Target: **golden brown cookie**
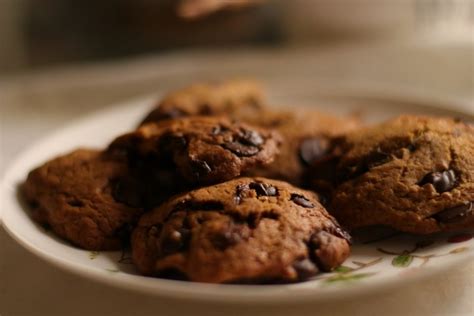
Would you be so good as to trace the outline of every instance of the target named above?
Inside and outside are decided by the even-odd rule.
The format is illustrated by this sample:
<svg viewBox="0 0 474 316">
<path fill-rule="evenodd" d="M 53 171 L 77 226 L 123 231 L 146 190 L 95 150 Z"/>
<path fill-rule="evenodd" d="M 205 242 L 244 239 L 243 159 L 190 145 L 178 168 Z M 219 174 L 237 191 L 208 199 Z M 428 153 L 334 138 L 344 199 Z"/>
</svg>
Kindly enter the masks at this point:
<svg viewBox="0 0 474 316">
<path fill-rule="evenodd" d="M 455 231 L 474 227 L 474 127 L 449 118 L 441 118 L 414 116 L 402 116 L 380 124 L 353 132 L 334 142 L 332 161 L 325 160 L 315 163 L 312 173 L 315 180 L 326 170 L 334 168 L 332 181 L 335 186 L 330 209 L 342 224 L 351 229 L 373 225 L 387 225 L 402 231 L 420 234 L 426 234 L 444 231 Z"/>
<path fill-rule="evenodd" d="M 275 129 L 282 135 L 283 139 L 280 150 L 280 154 L 273 163 L 252 170 L 246 175 L 253 176 L 260 176 L 277 179 L 284 180 L 296 185 L 303 185 L 305 174 L 313 161 L 318 160 L 326 156 L 329 152 L 329 139 L 336 136 L 353 130 L 360 126 L 360 121 L 354 117 L 338 117 L 330 115 L 308 108 L 298 107 L 291 111 L 283 109 L 279 110 L 266 111 L 258 117 L 251 118 L 249 117 L 242 118 L 246 121 L 258 126 Z"/>
<path fill-rule="evenodd" d="M 252 81 L 238 80 L 212 84 L 195 84 L 170 93 L 164 97 L 142 122 L 141 125 L 152 122 L 158 122 L 163 120 L 196 115 L 220 116 L 225 115 L 234 118 L 238 118 L 242 116 L 258 116 L 261 110 L 265 108 L 263 92 L 258 83 Z"/>
<path fill-rule="evenodd" d="M 360 121 L 354 117 L 337 117 L 307 108 L 298 107 L 290 108 L 271 108 L 266 105 L 261 88 L 256 83 L 249 81 L 230 81 L 219 84 L 198 84 L 175 91 L 166 96 L 147 117 L 142 124 L 149 122 L 158 122 L 163 120 L 187 116 L 203 115 L 208 116 L 226 116 L 232 119 L 248 123 L 265 128 L 277 130 L 283 136 L 283 140 L 279 155 L 274 162 L 263 167 L 251 170 L 247 175 L 252 176 L 260 176 L 284 180 L 297 185 L 303 185 L 302 177 L 313 160 L 325 155 L 327 151 L 328 138 L 343 133 L 350 131 L 360 126 Z"/>
<path fill-rule="evenodd" d="M 142 217 L 132 236 L 133 261 L 141 273 L 158 277 L 177 278 L 200 282 L 223 283 L 263 283 L 303 281 L 315 275 L 320 271 L 329 271 L 341 264 L 349 255 L 349 236 L 319 203 L 314 193 L 296 188 L 284 182 L 262 178 L 240 178 L 216 185 L 199 189 L 175 197 Z"/>
<path fill-rule="evenodd" d="M 126 154 L 133 170 L 137 170 L 137 186 L 145 186 L 150 189 L 144 194 L 159 202 L 173 195 L 200 186 L 222 182 L 237 177 L 246 171 L 272 162 L 279 152 L 280 137 L 277 132 L 267 130 L 242 123 L 233 122 L 223 117 L 207 117 L 193 116 L 147 124 L 135 131 L 117 138 L 109 147 L 109 152 Z M 157 205 L 154 201 L 144 205 Z"/>
<path fill-rule="evenodd" d="M 129 232 L 142 212 L 141 208 L 123 203 L 115 195 L 119 179 L 129 174 L 127 161 L 110 156 L 99 151 L 82 149 L 52 160 L 31 172 L 22 188 L 26 199 L 32 204 L 33 217 L 41 223 L 47 224 L 57 234 L 61 237 L 82 248 L 90 250 L 108 250 L 119 249 L 129 241 Z"/>
</svg>

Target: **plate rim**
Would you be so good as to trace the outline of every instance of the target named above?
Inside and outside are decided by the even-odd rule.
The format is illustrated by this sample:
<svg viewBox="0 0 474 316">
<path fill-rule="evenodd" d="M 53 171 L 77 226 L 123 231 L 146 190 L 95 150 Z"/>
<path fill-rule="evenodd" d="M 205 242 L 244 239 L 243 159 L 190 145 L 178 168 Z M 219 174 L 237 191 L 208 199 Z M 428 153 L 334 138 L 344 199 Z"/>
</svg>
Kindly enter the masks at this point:
<svg viewBox="0 0 474 316">
<path fill-rule="evenodd" d="M 191 300 L 221 302 L 247 302 L 267 304 L 299 302 L 310 300 L 314 302 L 324 300 L 342 299 L 348 296 L 359 296 L 396 287 L 402 283 L 406 284 L 420 280 L 468 261 L 474 259 L 474 252 L 469 252 L 466 256 L 442 265 L 428 266 L 421 272 L 405 278 L 398 278 L 394 275 L 374 281 L 368 286 L 364 286 L 363 290 L 357 286 L 346 286 L 320 292 L 318 288 L 301 289 L 291 289 L 291 285 L 223 285 L 196 283 L 151 278 L 137 275 L 122 273 L 116 274 L 108 274 L 99 269 L 89 267 L 83 264 L 62 258 L 54 253 L 49 253 L 29 241 L 5 221 L 8 210 L 0 210 L 0 224 L 11 237 L 23 247 L 38 257 L 64 271 L 85 277 L 89 279 L 120 288 L 163 297 Z M 70 121 L 33 142 L 29 147 L 19 153 L 6 168 L 0 183 L 0 196 L 3 201 L 10 201 L 12 192 L 11 186 L 16 184 L 9 181 L 14 179 L 19 169 L 27 172 L 26 167 L 21 167 L 24 163 L 25 157 L 34 152 L 43 144 L 49 143 L 54 138 L 68 130 L 73 130 L 95 117 L 103 117 L 111 112 L 122 111 L 132 107 L 149 106 L 152 95 L 148 95 L 117 103 L 117 106 L 98 110 Z M 433 106 L 426 104 L 420 104 L 425 109 L 431 109 L 465 115 L 474 119 L 474 115 L 462 109 L 451 109 L 447 106 Z M 138 280 L 144 281 L 138 285 Z M 264 287 L 265 293 L 260 292 Z M 402 99 L 401 103 L 408 103 Z M 20 204 L 17 208 L 22 208 Z"/>
</svg>

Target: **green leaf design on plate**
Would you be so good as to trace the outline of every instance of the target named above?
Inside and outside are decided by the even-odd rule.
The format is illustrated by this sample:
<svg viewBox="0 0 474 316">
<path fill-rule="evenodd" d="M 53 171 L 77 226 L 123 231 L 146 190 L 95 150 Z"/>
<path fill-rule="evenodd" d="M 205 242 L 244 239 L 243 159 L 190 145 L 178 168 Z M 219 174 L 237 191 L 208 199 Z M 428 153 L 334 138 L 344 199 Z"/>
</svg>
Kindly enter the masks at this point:
<svg viewBox="0 0 474 316">
<path fill-rule="evenodd" d="M 331 284 L 331 283 L 346 282 L 350 282 L 355 281 L 366 278 L 375 274 L 376 273 L 358 273 L 356 274 L 338 274 L 329 278 L 325 280 L 325 282 Z"/>
<path fill-rule="evenodd" d="M 413 256 L 412 256 L 408 254 L 397 255 L 392 261 L 392 265 L 395 267 L 398 267 L 403 268 L 407 267 L 411 264 L 413 260 Z"/>
<path fill-rule="evenodd" d="M 449 253 L 451 254 L 455 254 L 463 252 L 469 249 L 468 247 L 458 247 L 460 248 L 456 248 L 450 251 Z"/>
<path fill-rule="evenodd" d="M 99 254 L 99 252 L 95 251 L 91 251 L 89 254 L 89 259 L 92 260 L 96 259 Z"/>
<path fill-rule="evenodd" d="M 118 269 L 110 268 L 106 268 L 105 270 L 112 273 L 116 273 L 120 271 Z"/>
<path fill-rule="evenodd" d="M 353 271 L 353 269 L 349 267 L 345 266 L 340 266 L 336 268 L 335 267 L 334 272 L 339 273 L 347 273 Z"/>
</svg>

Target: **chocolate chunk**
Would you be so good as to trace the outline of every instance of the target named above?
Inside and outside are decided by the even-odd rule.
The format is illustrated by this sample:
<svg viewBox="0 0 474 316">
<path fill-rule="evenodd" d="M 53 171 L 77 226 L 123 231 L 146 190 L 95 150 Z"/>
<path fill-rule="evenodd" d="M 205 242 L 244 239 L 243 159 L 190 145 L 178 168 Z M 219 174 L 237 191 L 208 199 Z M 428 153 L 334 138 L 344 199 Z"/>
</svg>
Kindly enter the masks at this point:
<svg viewBox="0 0 474 316">
<path fill-rule="evenodd" d="M 227 127 L 220 125 L 213 127 L 211 133 L 214 135 L 219 135 L 229 131 L 229 127 L 228 129 Z"/>
<path fill-rule="evenodd" d="M 313 251 L 321 248 L 323 244 L 328 243 L 331 234 L 325 231 L 320 231 L 315 233 L 311 236 L 311 237 L 309 242 L 311 250 Z"/>
<path fill-rule="evenodd" d="M 301 195 L 293 193 L 292 195 L 291 193 L 291 201 L 292 201 L 296 204 L 306 208 L 313 208 L 314 206 L 314 204 L 309 200 L 305 197 Z"/>
<path fill-rule="evenodd" d="M 384 164 L 392 160 L 392 155 L 384 150 L 380 147 L 377 147 L 375 151 L 370 152 L 367 156 L 363 157 L 360 161 L 355 163 L 351 165 L 345 166 L 339 170 L 338 181 L 343 182 L 353 179 L 362 175 L 367 172 L 371 169 Z M 403 151 L 395 149 L 391 151 L 395 156 L 399 156 Z"/>
<path fill-rule="evenodd" d="M 140 190 L 140 183 L 133 177 L 123 177 L 123 178 L 111 181 L 114 183 L 112 187 L 112 195 L 114 199 L 118 202 L 125 204 L 132 207 L 139 207 L 143 206 L 142 192 Z"/>
<path fill-rule="evenodd" d="M 431 183 L 435 187 L 436 191 L 440 193 L 448 191 L 452 189 L 456 184 L 456 173 L 452 170 L 448 170 L 441 172 L 433 172 L 428 174 L 424 177 L 420 183 L 420 185 Z"/>
<path fill-rule="evenodd" d="M 258 132 L 249 130 L 243 130 L 235 139 L 234 141 L 226 143 L 222 145 L 225 149 L 232 151 L 236 155 L 244 157 L 248 157 L 256 155 L 260 150 L 259 146 L 263 144 L 264 140 Z"/>
<path fill-rule="evenodd" d="M 260 183 L 254 182 L 249 185 L 250 189 L 256 190 L 257 196 L 276 196 L 277 194 L 277 189 L 273 186 L 262 183 Z"/>
<path fill-rule="evenodd" d="M 188 114 L 174 107 L 172 107 L 164 112 L 162 109 L 157 109 L 152 111 L 143 121 L 140 125 L 141 125 L 152 122 L 156 122 L 162 120 L 171 119 L 175 119 L 179 117 L 185 116 L 189 115 Z"/>
<path fill-rule="evenodd" d="M 250 157 L 256 155 L 260 150 L 259 148 L 252 145 L 248 145 L 244 144 L 239 141 L 232 141 L 234 142 L 224 143 L 222 146 L 226 149 L 232 152 L 238 156 L 245 157 Z"/>
<path fill-rule="evenodd" d="M 323 271 L 329 271 L 336 266 L 334 261 L 336 253 L 333 252 L 334 248 L 331 246 L 337 244 L 337 240 L 341 241 L 339 238 L 330 233 L 326 231 L 320 231 L 313 234 L 310 239 L 308 245 L 310 257 L 312 261 L 316 263 L 319 269 Z"/>
<path fill-rule="evenodd" d="M 232 225 L 228 229 L 212 236 L 211 241 L 216 248 L 220 250 L 224 250 L 238 243 L 242 240 L 248 238 L 248 230 L 247 233 L 242 225 Z"/>
<path fill-rule="evenodd" d="M 297 273 L 298 275 L 298 279 L 299 281 L 306 280 L 318 274 L 319 270 L 317 266 L 310 260 L 308 258 L 304 258 L 306 259 L 299 260 L 293 263 L 293 267 Z"/>
<path fill-rule="evenodd" d="M 199 179 L 201 176 L 209 174 L 212 170 L 208 163 L 206 161 L 198 160 L 195 160 L 191 161 L 192 170 L 193 170 L 195 176 Z"/>
<path fill-rule="evenodd" d="M 181 228 L 173 231 L 171 233 L 164 237 L 163 243 L 163 247 L 162 251 L 163 255 L 168 255 L 179 251 L 186 248 L 188 243 L 191 236 L 191 231 L 185 228 Z"/>
<path fill-rule="evenodd" d="M 163 143 L 163 148 L 168 149 L 182 149 L 186 148 L 187 145 L 187 141 L 185 137 L 180 135 L 164 135 L 161 141 L 162 145 Z"/>
<path fill-rule="evenodd" d="M 307 138 L 301 143 L 299 153 L 300 159 L 302 163 L 308 166 L 325 155 L 328 149 L 323 145 L 320 138 Z"/>
<path fill-rule="evenodd" d="M 437 220 L 444 223 L 452 223 L 456 222 L 461 221 L 468 216 L 472 215 L 473 213 L 473 202 L 466 202 L 462 204 L 448 209 L 446 209 L 434 215 L 433 217 Z"/>
<path fill-rule="evenodd" d="M 243 193 L 249 190 L 250 189 L 248 185 L 244 184 L 241 184 L 236 187 L 236 191 L 235 195 L 234 200 L 236 204 L 240 204 L 242 200 L 243 196 Z"/>
<path fill-rule="evenodd" d="M 368 169 L 370 169 L 383 164 L 391 160 L 391 155 L 388 153 L 384 151 L 379 147 L 377 147 L 377 149 L 367 156 L 366 159 L 365 164 Z"/>
<path fill-rule="evenodd" d="M 258 132 L 250 130 L 245 130 L 240 138 L 240 142 L 244 144 L 257 147 L 258 146 L 262 145 L 264 142 L 263 138 L 261 136 Z"/>
<path fill-rule="evenodd" d="M 331 227 L 329 230 L 332 234 L 338 237 L 345 239 L 347 242 L 352 243 L 352 238 L 350 234 L 335 224 L 335 226 Z"/>
</svg>

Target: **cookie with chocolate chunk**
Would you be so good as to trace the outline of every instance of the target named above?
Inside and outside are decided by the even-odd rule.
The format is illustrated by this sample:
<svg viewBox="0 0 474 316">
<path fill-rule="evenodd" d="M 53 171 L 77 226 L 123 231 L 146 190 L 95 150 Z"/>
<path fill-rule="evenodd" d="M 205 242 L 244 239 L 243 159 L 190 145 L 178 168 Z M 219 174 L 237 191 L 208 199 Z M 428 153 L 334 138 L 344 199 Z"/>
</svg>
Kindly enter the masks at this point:
<svg viewBox="0 0 474 316">
<path fill-rule="evenodd" d="M 199 282 L 220 283 L 267 283 L 294 282 L 307 280 L 321 271 L 330 271 L 341 264 L 349 255 L 349 236 L 319 203 L 314 193 L 296 188 L 285 182 L 260 178 L 239 178 L 224 183 L 199 189 L 173 198 L 156 209 L 143 215 L 133 233 L 132 240 L 132 253 L 133 261 L 140 272 L 146 275 L 169 278 L 176 278 Z"/>
<path fill-rule="evenodd" d="M 307 108 L 298 108 L 291 111 L 282 109 L 278 110 L 266 111 L 262 116 L 251 118 L 249 117 L 243 118 L 247 121 L 258 126 L 275 129 L 282 135 L 283 139 L 280 154 L 273 163 L 255 169 L 248 173 L 249 176 L 259 176 L 287 181 L 295 185 L 303 185 L 305 174 L 312 162 L 327 156 L 329 152 L 329 139 L 338 135 L 349 132 L 360 126 L 360 121 L 355 117 L 338 117 Z"/>
<path fill-rule="evenodd" d="M 313 177 L 317 178 L 320 171 L 334 168 L 332 181 L 335 188 L 330 208 L 337 219 L 349 228 L 356 228 L 374 225 L 387 225 L 402 231 L 420 234 L 426 234 L 444 231 L 455 231 L 474 227 L 474 128 L 464 123 L 447 118 L 412 116 L 402 116 L 384 123 L 356 131 L 336 141 L 333 147 L 334 154 L 331 162 L 323 161 L 315 163 Z"/>
<path fill-rule="evenodd" d="M 81 149 L 52 160 L 30 172 L 26 181 L 22 187 L 22 192 L 32 207 L 33 216 L 38 222 L 48 225 L 57 234 L 61 237 L 82 248 L 90 250 L 109 250 L 120 249 L 123 245 L 128 243 L 131 227 L 135 224 L 142 212 L 141 208 L 134 205 L 127 205 L 115 197 L 119 179 L 128 175 L 129 171 L 127 162 L 120 158 L 111 156 L 100 151 Z"/>
<path fill-rule="evenodd" d="M 141 124 L 141 125 L 152 122 L 158 122 L 163 120 L 196 115 L 217 116 L 226 115 L 232 118 L 239 118 L 243 116 L 259 116 L 264 107 L 264 98 L 262 90 L 258 84 L 252 81 L 237 80 L 220 83 L 210 84 L 196 84 L 173 92 L 164 97 L 152 112 L 148 114 Z"/>
<path fill-rule="evenodd" d="M 338 117 L 307 108 L 271 108 L 266 106 L 261 88 L 256 83 L 249 81 L 230 81 L 219 84 L 197 84 L 174 92 L 165 97 L 147 117 L 142 124 L 180 117 L 201 115 L 210 116 L 220 116 L 224 115 L 232 119 L 248 123 L 265 128 L 277 130 L 284 138 L 280 150 L 281 154 L 277 157 L 273 163 L 251 170 L 247 176 L 261 176 L 288 181 L 296 185 L 302 185 L 304 175 L 312 161 L 326 155 L 329 137 L 350 131 L 360 126 L 360 121 L 355 117 Z"/>
<path fill-rule="evenodd" d="M 279 152 L 280 137 L 277 132 L 266 130 L 242 123 L 233 122 L 226 118 L 220 117 L 207 117 L 193 116 L 147 124 L 135 131 L 117 138 L 109 147 L 109 152 L 116 153 L 124 153 L 130 162 L 132 169 L 137 171 L 135 177 L 139 179 L 137 186 L 145 189 L 146 205 L 154 205 L 175 194 L 200 186 L 218 183 L 237 177 L 242 173 L 258 166 L 264 165 L 272 162 Z M 132 191 L 134 185 L 128 185 Z"/>
</svg>

